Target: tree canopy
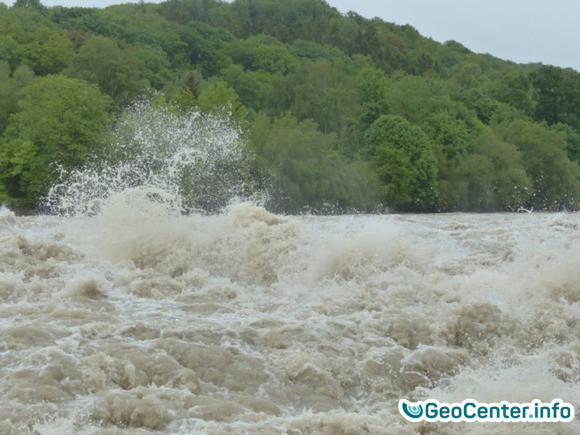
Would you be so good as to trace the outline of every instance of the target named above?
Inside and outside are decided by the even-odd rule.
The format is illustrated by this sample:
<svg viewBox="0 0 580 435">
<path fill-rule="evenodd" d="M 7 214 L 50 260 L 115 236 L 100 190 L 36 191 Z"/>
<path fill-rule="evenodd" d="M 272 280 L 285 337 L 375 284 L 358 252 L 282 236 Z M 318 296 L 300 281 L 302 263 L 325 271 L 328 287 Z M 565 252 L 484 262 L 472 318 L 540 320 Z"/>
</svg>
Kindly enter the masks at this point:
<svg viewBox="0 0 580 435">
<path fill-rule="evenodd" d="M 108 96 L 104 95 L 94 86 L 79 80 L 56 75 L 51 75 L 38 79 L 28 86 L 22 89 L 17 109 L 9 118 L 0 149 L 0 178 L 9 194 L 16 198 L 26 198 L 35 200 L 45 193 L 56 174 L 58 166 L 66 169 L 81 165 L 92 154 L 98 155 L 100 137 L 109 126 L 110 121 L 108 110 L 112 102 Z"/>
<path fill-rule="evenodd" d="M 57 175 L 58 167 L 75 168 L 106 153 L 107 139 L 127 105 L 144 96 L 177 111 L 195 110 L 227 117 L 243 131 L 247 147 L 255 157 L 255 177 L 278 193 L 270 205 L 278 211 L 371 211 L 383 207 L 402 212 L 515 210 L 522 207 L 551 210 L 580 208 L 580 72 L 541 64 L 520 65 L 472 52 L 455 40 L 442 44 L 421 36 L 413 27 L 396 25 L 377 18 L 368 20 L 353 12 L 342 14 L 322 0 L 169 0 L 159 4 L 133 3 L 104 8 L 46 7 L 38 0 L 18 0 L 11 8 L 0 3 L 0 202 L 37 203 Z"/>
</svg>

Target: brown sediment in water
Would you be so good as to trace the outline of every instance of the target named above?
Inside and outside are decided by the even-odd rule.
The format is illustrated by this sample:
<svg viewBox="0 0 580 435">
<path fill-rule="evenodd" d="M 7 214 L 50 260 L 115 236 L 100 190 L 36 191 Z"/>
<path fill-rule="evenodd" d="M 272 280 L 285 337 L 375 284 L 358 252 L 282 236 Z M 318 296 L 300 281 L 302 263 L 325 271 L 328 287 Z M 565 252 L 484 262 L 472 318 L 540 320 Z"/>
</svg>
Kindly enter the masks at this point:
<svg viewBox="0 0 580 435">
<path fill-rule="evenodd" d="M 513 433 L 514 424 L 410 424 L 397 411 L 398 398 L 459 402 L 470 397 L 482 402 L 549 400 L 559 398 L 580 408 L 580 218 L 579 214 L 281 217 L 249 204 L 239 204 L 218 216 L 183 216 L 150 202 L 134 208 L 145 197 L 129 190 L 111 199 L 101 213 L 93 217 L 20 217 L 3 208 L 0 219 L 0 433 L 329 433 Z M 565 424 L 518 423 L 517 430 L 529 433 L 576 433 L 580 428 L 577 421 Z"/>
</svg>

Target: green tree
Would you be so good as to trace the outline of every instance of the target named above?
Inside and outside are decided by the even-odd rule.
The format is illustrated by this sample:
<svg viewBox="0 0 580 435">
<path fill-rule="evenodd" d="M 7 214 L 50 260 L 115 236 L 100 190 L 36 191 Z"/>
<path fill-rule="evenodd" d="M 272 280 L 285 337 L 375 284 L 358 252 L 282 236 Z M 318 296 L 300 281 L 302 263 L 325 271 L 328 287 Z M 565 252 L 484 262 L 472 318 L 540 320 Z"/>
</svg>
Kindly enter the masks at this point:
<svg viewBox="0 0 580 435">
<path fill-rule="evenodd" d="M 485 211 L 498 210 L 515 210 L 525 205 L 533 192 L 533 188 L 525 170 L 522 153 L 512 144 L 501 140 L 490 128 L 485 128 L 478 137 L 474 139 L 471 153 L 461 155 L 455 159 L 450 161 L 440 170 L 439 185 L 443 210 Z"/>
<path fill-rule="evenodd" d="M 59 32 L 46 26 L 41 26 L 27 33 L 23 39 L 23 53 L 26 58 L 24 61 L 39 75 L 53 74 L 62 71 L 69 63 L 73 55 L 73 49 L 71 41 L 63 32 Z"/>
<path fill-rule="evenodd" d="M 0 61 L 0 135 L 3 133 L 9 116 L 17 110 L 17 106 L 20 90 L 31 83 L 35 77 L 33 72 L 25 65 L 18 66 L 11 75 L 10 72 L 10 66 L 5 62 Z"/>
<path fill-rule="evenodd" d="M 354 85 L 354 77 L 349 73 L 347 64 L 339 60 L 334 64 L 326 60 L 318 60 L 313 62 L 306 62 L 300 65 L 295 72 L 288 75 L 278 84 L 277 90 L 273 97 L 277 102 L 276 113 L 280 114 L 288 110 L 299 120 L 312 119 L 324 133 L 336 133 L 340 138 L 344 134 L 349 119 L 358 118 L 360 110 Z"/>
<path fill-rule="evenodd" d="M 251 127 L 252 145 L 265 165 L 270 164 L 287 199 L 287 210 L 301 210 L 310 204 L 320 209 L 326 200 L 345 207 L 367 205 L 362 173 L 382 182 L 381 200 L 402 211 L 510 209 L 523 204 L 550 209 L 572 207 L 578 196 L 578 168 L 580 157 L 580 72 L 543 65 L 518 65 L 486 55 L 477 55 L 453 40 L 444 44 L 422 37 L 414 28 L 363 17 L 355 13 L 342 14 L 323 0 L 169 0 L 161 4 L 125 4 L 102 8 L 43 7 L 39 0 L 18 0 L 13 8 L 0 4 L 0 196 L 38 197 L 54 174 L 50 161 L 61 160 L 72 166 L 84 160 L 85 138 L 67 140 L 68 134 L 53 135 L 44 123 L 56 124 L 52 110 L 65 110 L 69 103 L 44 104 L 34 114 L 39 128 L 49 132 L 50 143 L 30 134 L 32 127 L 23 127 L 22 113 L 31 96 L 26 93 L 39 77 L 61 74 L 93 84 L 113 98 L 115 112 L 141 95 L 157 92 L 154 105 L 170 104 L 170 111 L 198 110 L 232 118 L 242 129 Z M 71 116 L 62 126 L 62 131 L 84 131 L 85 120 Z"/>
<path fill-rule="evenodd" d="M 580 202 L 580 168 L 578 164 L 569 160 L 566 151 L 566 134 L 551 130 L 544 126 L 532 123 L 528 121 L 519 120 L 496 127 L 497 132 L 502 139 L 515 145 L 522 154 L 526 172 L 532 183 L 534 191 L 530 199 L 530 204 L 537 208 L 552 210 L 557 210 L 563 207 L 576 207 Z"/>
<path fill-rule="evenodd" d="M 213 27 L 201 22 L 192 22 L 180 30 L 180 40 L 186 44 L 187 50 L 187 59 L 189 63 L 197 66 L 206 77 L 219 74 L 220 70 L 231 61 L 223 51 L 222 49 L 234 40 L 234 36 L 224 29 Z"/>
<path fill-rule="evenodd" d="M 22 90 L 22 97 L 18 103 L 18 111 L 10 116 L 0 149 L 0 168 L 1 180 L 13 198 L 22 198 L 32 201 L 36 200 L 46 192 L 57 173 L 56 163 L 66 169 L 81 165 L 92 154 L 99 155 L 99 137 L 110 126 L 109 109 L 112 101 L 106 96 L 102 95 L 96 87 L 78 80 L 56 75 L 51 75 L 39 79 Z"/>
<path fill-rule="evenodd" d="M 235 64 L 231 64 L 221 70 L 220 76 L 225 81 L 234 89 L 239 96 L 241 102 L 247 107 L 256 111 L 267 110 L 270 96 L 272 90 L 271 75 L 267 73 L 259 71 L 245 71 L 241 65 Z"/>
<path fill-rule="evenodd" d="M 46 192 L 48 180 L 52 179 L 51 169 L 46 160 L 39 156 L 39 150 L 31 141 L 18 139 L 13 139 L 0 144 L 0 197 L 3 190 L 6 202 L 12 202 L 23 203 L 32 202 L 38 199 Z"/>
<path fill-rule="evenodd" d="M 190 21 L 198 21 L 207 20 L 209 17 L 210 0 L 169 0 L 164 2 L 160 6 L 160 13 L 169 19 L 184 24 L 188 23 Z"/>
<path fill-rule="evenodd" d="M 505 73 L 497 83 L 492 94 L 500 101 L 510 105 L 522 111 L 531 117 L 534 113 L 536 104 L 534 90 L 527 74 L 522 71 L 511 71 Z"/>
<path fill-rule="evenodd" d="M 563 123 L 567 124 L 577 129 L 580 129 L 580 73 L 570 69 L 563 69 L 551 66 L 543 66 L 529 75 L 536 92 L 536 102 L 535 119 L 539 121 L 545 121 L 550 124 Z"/>
<path fill-rule="evenodd" d="M 403 211 L 427 211 L 434 210 L 437 205 L 438 197 L 436 178 L 437 172 L 435 159 L 429 139 L 419 127 L 414 126 L 400 116 L 383 115 L 372 124 L 366 134 L 367 153 L 373 162 L 375 170 L 386 188 L 385 200 L 387 205 Z"/>
<path fill-rule="evenodd" d="M 203 80 L 200 72 L 195 70 L 183 71 L 174 81 L 167 84 L 166 85 L 163 92 L 168 102 L 179 110 L 188 110 L 196 106 L 196 101 L 199 97 Z"/>
<path fill-rule="evenodd" d="M 247 113 L 247 108 L 240 103 L 238 96 L 233 88 L 228 85 L 225 81 L 217 79 L 208 81 L 204 84 L 195 105 L 199 109 L 203 112 L 220 115 L 230 118 L 239 124 L 244 124 L 245 117 Z"/>
<path fill-rule="evenodd" d="M 454 104 L 451 99 L 448 84 L 441 80 L 421 77 L 405 76 L 397 80 L 392 82 L 387 95 L 390 113 L 402 116 L 409 121 L 413 123 L 422 123 L 436 112 L 447 110 L 453 110 Z"/>
<path fill-rule="evenodd" d="M 387 114 L 389 105 L 388 99 L 389 83 L 385 75 L 379 70 L 372 68 L 364 68 L 358 72 L 356 80 L 356 87 L 358 94 L 359 103 L 362 107 L 361 120 L 361 128 L 365 130 L 377 119 L 382 115 Z"/>
<path fill-rule="evenodd" d="M 263 36 L 254 36 L 244 40 L 234 40 L 224 48 L 224 52 L 237 63 L 243 65 L 246 70 L 267 72 L 272 74 L 277 73 L 286 74 L 294 70 L 298 62 L 295 56 L 293 56 L 289 49 L 274 38 Z"/>
<path fill-rule="evenodd" d="M 174 78 L 175 74 L 171 69 L 171 65 L 166 53 L 161 49 L 149 46 L 136 46 L 126 50 L 129 52 L 129 56 L 133 56 L 141 62 L 144 67 L 142 74 L 149 85 L 155 89 L 159 90 L 163 88 L 165 84 L 169 82 Z"/>
<path fill-rule="evenodd" d="M 148 83 L 144 78 L 145 72 L 145 62 L 129 50 L 122 50 L 114 39 L 96 36 L 86 41 L 72 60 L 68 74 L 72 76 L 98 85 L 101 91 L 109 95 L 120 105 L 128 102 L 140 94 L 146 87 Z"/>
<path fill-rule="evenodd" d="M 293 55 L 303 60 L 318 60 L 323 59 L 333 62 L 339 61 L 348 62 L 349 58 L 346 54 L 336 47 L 331 45 L 322 45 L 309 41 L 299 39 L 292 42 L 290 49 Z"/>
<path fill-rule="evenodd" d="M 440 111 L 432 114 L 424 123 L 422 128 L 428 134 L 432 141 L 444 156 L 445 159 L 452 160 L 458 156 L 464 154 L 468 151 L 473 131 L 464 120 L 449 111 Z"/>
<path fill-rule="evenodd" d="M 273 1 L 269 0 L 238 0 L 232 4 L 227 13 L 222 15 L 223 18 L 215 23 L 224 27 L 229 26 L 234 34 L 239 37 L 244 38 L 254 35 L 264 34 L 273 36 L 283 42 L 287 42 L 296 39 L 304 39 L 321 42 L 328 28 L 330 19 L 341 16 L 338 11 L 329 7 L 327 3 L 316 0 Z"/>
<path fill-rule="evenodd" d="M 474 201 L 477 201 L 477 196 L 472 195 L 470 200 L 473 208 L 485 208 L 489 210 L 499 209 L 508 210 L 514 210 L 526 204 L 533 189 L 532 183 L 526 172 L 523 153 L 512 144 L 501 140 L 498 136 L 489 129 L 485 129 L 474 142 L 474 154 L 485 157 L 491 164 L 491 171 L 487 189 L 490 193 L 491 199 L 489 203 L 475 206 Z M 477 164 L 471 168 L 477 171 Z"/>
<path fill-rule="evenodd" d="M 316 125 L 311 121 L 300 122 L 288 115 L 273 121 L 260 114 L 253 124 L 250 133 L 250 146 L 256 157 L 258 173 L 265 175 L 264 183 L 271 194 L 271 206 L 278 211 L 300 212 L 306 209 L 322 212 L 353 210 L 368 210 L 377 205 L 379 200 L 379 184 L 364 162 L 348 162 L 334 150 L 336 139 L 334 135 L 326 135 L 318 131 Z"/>
<path fill-rule="evenodd" d="M 566 149 L 568 157 L 571 161 L 576 162 L 580 165 L 580 132 L 566 124 L 558 123 L 553 126 L 553 130 L 560 132 L 564 134 L 566 138 Z"/>
<path fill-rule="evenodd" d="M 16 0 L 14 3 L 13 7 L 18 7 L 31 8 L 39 10 L 43 10 L 45 8 L 44 7 L 40 1 L 41 0 Z"/>
</svg>

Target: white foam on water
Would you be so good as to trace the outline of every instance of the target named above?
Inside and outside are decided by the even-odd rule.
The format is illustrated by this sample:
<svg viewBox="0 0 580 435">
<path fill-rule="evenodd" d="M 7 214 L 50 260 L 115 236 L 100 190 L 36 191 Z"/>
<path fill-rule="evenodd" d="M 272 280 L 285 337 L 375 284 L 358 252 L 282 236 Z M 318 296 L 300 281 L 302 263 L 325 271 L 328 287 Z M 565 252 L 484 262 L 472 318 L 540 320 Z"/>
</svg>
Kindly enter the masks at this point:
<svg viewBox="0 0 580 435">
<path fill-rule="evenodd" d="M 236 198 L 249 197 L 256 193 L 250 175 L 250 157 L 245 147 L 239 130 L 223 118 L 193 111 L 182 113 L 155 104 L 151 101 L 140 101 L 129 108 L 119 120 L 107 146 L 109 158 L 92 160 L 83 168 L 61 173 L 61 181 L 51 188 L 45 202 L 50 211 L 71 216 L 98 214 L 113 195 L 136 189 L 149 198 L 175 211 L 218 210 Z"/>
<path fill-rule="evenodd" d="M 170 433 L 206 432 L 387 433 L 394 431 L 414 433 L 418 428 L 402 420 L 396 408 L 398 398 L 458 401 L 470 397 L 483 402 L 549 400 L 558 397 L 580 407 L 580 306 L 579 302 L 580 220 L 579 215 L 475 215 L 295 217 L 276 216 L 253 204 L 238 204 L 214 216 L 172 214 L 153 201 L 148 214 L 134 202 L 146 198 L 127 191 L 124 201 L 110 200 L 100 214 L 90 217 L 18 217 L 1 232 L 1 316 L 0 421 L 17 432 L 35 427 L 39 433 L 114 431 L 137 434 L 140 430 Z M 436 431 L 457 433 L 486 431 L 510 433 L 512 425 L 434 425 Z M 561 425 L 522 425 L 526 432 L 572 433 L 578 428 L 575 422 Z"/>
</svg>

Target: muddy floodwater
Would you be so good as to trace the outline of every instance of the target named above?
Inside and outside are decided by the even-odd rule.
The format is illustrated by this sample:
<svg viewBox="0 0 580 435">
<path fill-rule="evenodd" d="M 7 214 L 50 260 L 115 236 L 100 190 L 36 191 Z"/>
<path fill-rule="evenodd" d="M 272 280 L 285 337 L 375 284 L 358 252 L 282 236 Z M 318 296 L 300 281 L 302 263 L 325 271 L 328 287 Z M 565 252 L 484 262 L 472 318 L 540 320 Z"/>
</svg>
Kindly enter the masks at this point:
<svg viewBox="0 0 580 435">
<path fill-rule="evenodd" d="M 209 433 L 288 434 L 541 433 L 579 434 L 579 420 L 567 423 L 407 423 L 397 410 L 398 399 L 459 402 L 470 397 L 481 402 L 552 400 L 558 397 L 580 409 L 580 214 L 473 214 L 280 217 L 249 203 L 238 204 L 215 216 L 179 215 L 128 191 L 113 197 L 94 217 L 19 216 L 0 208 L 0 434 L 86 434 Z"/>
</svg>

